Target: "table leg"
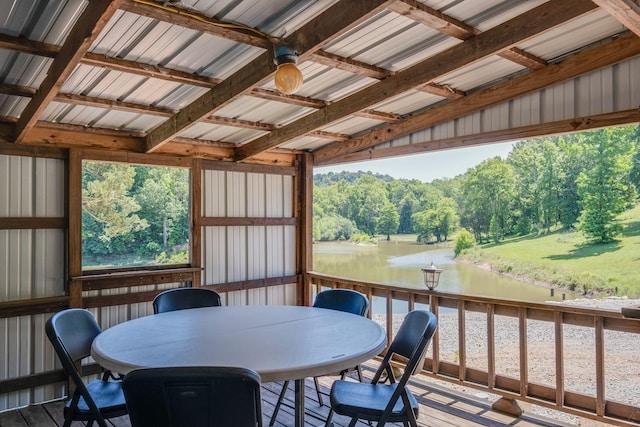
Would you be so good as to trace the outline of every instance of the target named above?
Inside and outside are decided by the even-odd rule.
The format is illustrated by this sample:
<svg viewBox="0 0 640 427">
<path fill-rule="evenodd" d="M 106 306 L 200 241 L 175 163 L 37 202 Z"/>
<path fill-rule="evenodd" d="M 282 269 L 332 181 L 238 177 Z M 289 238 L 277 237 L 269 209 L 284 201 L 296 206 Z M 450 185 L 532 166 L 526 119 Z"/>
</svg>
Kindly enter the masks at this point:
<svg viewBox="0 0 640 427">
<path fill-rule="evenodd" d="M 304 427 L 305 404 L 305 382 L 304 378 L 302 379 L 295 379 L 295 408 L 294 413 L 295 423 L 295 427 Z"/>
</svg>

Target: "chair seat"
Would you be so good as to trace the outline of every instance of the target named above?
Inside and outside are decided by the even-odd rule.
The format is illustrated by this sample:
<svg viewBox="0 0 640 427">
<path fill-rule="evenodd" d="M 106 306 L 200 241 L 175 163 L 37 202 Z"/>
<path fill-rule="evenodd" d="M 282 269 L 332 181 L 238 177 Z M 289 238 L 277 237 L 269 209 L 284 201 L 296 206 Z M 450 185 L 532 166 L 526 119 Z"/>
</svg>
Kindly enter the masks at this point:
<svg viewBox="0 0 640 427">
<path fill-rule="evenodd" d="M 121 383 L 119 382 L 110 382 L 99 380 L 94 380 L 87 384 L 86 387 L 97 406 L 106 417 L 112 416 L 119 413 L 124 416 L 127 412 L 126 404 Z M 84 398 L 80 397 L 78 404 L 78 410 L 81 414 L 85 413 L 90 414 L 90 410 Z M 71 399 L 65 404 L 65 413 L 69 408 L 71 403 Z"/>
<path fill-rule="evenodd" d="M 384 411 L 386 406 L 395 390 L 398 384 L 396 383 L 388 385 L 382 384 L 372 384 L 347 381 L 337 381 L 333 383 L 331 394 L 331 405 L 335 412 L 341 415 L 356 417 L 363 419 L 379 419 Z M 403 404 L 402 399 L 398 399 L 388 420 L 393 422 L 395 417 L 406 419 L 403 415 Z M 414 396 L 407 390 L 410 403 L 416 417 L 418 416 L 418 410 L 419 406 Z"/>
</svg>

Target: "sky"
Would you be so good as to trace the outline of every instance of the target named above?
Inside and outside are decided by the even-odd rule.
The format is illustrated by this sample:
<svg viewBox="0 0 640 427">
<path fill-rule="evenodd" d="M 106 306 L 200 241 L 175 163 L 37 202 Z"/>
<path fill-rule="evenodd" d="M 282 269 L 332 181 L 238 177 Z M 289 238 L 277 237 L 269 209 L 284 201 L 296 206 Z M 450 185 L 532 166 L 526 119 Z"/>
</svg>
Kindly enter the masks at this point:
<svg viewBox="0 0 640 427">
<path fill-rule="evenodd" d="M 331 172 L 337 173 L 343 171 L 353 172 L 362 171 L 369 171 L 382 174 L 387 174 L 396 179 L 415 179 L 425 182 L 430 182 L 435 179 L 452 178 L 465 172 L 485 160 L 497 156 L 506 158 L 515 142 L 510 142 L 447 150 L 394 158 L 348 163 L 326 167 L 314 167 L 314 174 L 319 174 Z"/>
</svg>

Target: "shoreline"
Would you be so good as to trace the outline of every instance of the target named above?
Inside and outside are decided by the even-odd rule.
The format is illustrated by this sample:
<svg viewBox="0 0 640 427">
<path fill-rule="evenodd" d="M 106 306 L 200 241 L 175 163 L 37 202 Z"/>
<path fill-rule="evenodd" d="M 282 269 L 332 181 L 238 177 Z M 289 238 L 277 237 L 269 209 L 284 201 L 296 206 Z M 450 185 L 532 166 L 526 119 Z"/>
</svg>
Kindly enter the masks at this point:
<svg viewBox="0 0 640 427">
<path fill-rule="evenodd" d="M 465 258 L 456 258 L 456 262 L 458 262 L 473 266 L 477 268 L 497 274 L 529 284 L 548 289 L 558 290 L 559 291 L 567 294 L 587 296 L 585 294 L 570 290 L 570 289 L 547 282 L 530 278 L 530 277 L 524 275 L 506 272 L 495 271 L 492 264 L 488 262 L 477 263 Z M 590 295 L 597 297 L 597 294 L 591 293 Z M 608 294 L 603 293 L 604 296 L 612 296 Z"/>
</svg>

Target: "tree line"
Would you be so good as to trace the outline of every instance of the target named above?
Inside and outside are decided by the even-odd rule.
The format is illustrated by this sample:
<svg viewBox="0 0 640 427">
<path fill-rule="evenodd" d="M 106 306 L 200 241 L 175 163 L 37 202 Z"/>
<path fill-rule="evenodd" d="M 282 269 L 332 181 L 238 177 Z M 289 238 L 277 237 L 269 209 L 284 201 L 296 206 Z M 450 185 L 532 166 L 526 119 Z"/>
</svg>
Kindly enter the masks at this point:
<svg viewBox="0 0 640 427">
<path fill-rule="evenodd" d="M 166 167 L 155 167 L 103 162 L 83 162 L 82 177 L 82 247 L 83 265 L 112 266 L 120 265 L 189 263 L 188 243 L 189 239 L 189 170 L 184 168 Z"/>
<path fill-rule="evenodd" d="M 454 233 L 467 241 L 500 242 L 505 236 L 518 236 L 550 231 L 560 228 L 581 230 L 590 241 L 595 243 L 612 241 L 622 231 L 619 215 L 637 203 L 640 186 L 640 132 L 638 126 L 626 126 L 552 137 L 529 139 L 515 143 L 506 159 L 496 157 L 486 160 L 455 178 L 434 180 L 428 183 L 417 180 L 396 179 L 368 172 L 347 172 L 314 175 L 314 240 L 361 239 L 363 235 L 417 234 L 418 241 L 426 243 L 447 241 Z"/>
</svg>

